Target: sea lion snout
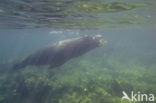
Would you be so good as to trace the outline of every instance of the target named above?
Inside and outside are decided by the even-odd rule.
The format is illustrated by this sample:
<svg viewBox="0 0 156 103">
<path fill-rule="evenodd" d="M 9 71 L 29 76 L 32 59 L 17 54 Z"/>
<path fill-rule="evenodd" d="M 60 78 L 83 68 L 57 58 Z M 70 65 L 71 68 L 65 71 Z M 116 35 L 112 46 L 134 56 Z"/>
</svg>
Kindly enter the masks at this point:
<svg viewBox="0 0 156 103">
<path fill-rule="evenodd" d="M 96 35 L 92 38 L 97 41 L 98 41 L 100 47 L 101 46 L 107 44 L 107 40 L 104 40 L 102 36 L 103 35 L 97 34 L 99 35 Z"/>
</svg>

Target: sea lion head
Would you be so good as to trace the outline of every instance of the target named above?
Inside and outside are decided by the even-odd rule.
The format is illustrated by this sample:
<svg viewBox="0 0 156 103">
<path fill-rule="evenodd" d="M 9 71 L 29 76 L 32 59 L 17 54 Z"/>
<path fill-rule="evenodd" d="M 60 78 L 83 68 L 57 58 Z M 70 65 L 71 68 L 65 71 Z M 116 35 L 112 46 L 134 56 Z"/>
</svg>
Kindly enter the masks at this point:
<svg viewBox="0 0 156 103">
<path fill-rule="evenodd" d="M 98 42 L 99 46 L 103 46 L 103 45 L 107 44 L 107 40 L 104 40 L 102 36 L 102 35 L 99 34 L 94 36 L 93 35 L 92 39 Z"/>
</svg>

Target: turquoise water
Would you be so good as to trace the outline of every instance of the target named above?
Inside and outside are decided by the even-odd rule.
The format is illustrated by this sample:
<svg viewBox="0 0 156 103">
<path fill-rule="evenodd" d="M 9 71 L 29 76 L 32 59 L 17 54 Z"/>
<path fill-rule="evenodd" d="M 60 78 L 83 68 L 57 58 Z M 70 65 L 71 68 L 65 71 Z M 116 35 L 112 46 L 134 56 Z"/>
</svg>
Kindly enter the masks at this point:
<svg viewBox="0 0 156 103">
<path fill-rule="evenodd" d="M 99 0 L 96 2 L 92 0 L 80 0 L 76 1 L 68 0 L 1 0 L 0 3 L 0 77 L 0 103 L 156 103 L 156 96 L 153 101 L 150 101 L 145 98 L 141 101 L 135 101 L 121 100 L 124 91 L 130 96 L 132 91 L 138 94 L 150 94 L 156 95 L 156 34 L 156 18 L 156 4 L 155 0 L 138 0 L 134 1 L 128 0 Z M 105 45 L 92 50 L 85 54 L 76 58 L 71 59 L 61 66 L 54 68 L 49 68 L 48 65 L 42 66 L 27 66 L 15 72 L 9 72 L 14 64 L 21 61 L 36 51 L 51 45 L 56 42 L 67 39 L 81 37 L 88 35 L 93 36 L 100 33 L 108 43 Z"/>
</svg>

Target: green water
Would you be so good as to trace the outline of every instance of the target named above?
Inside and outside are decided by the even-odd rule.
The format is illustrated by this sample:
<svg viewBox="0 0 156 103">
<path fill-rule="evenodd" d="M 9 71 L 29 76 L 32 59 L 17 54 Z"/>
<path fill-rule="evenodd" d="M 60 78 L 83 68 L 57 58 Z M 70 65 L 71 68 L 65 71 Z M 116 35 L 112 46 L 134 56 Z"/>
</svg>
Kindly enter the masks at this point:
<svg viewBox="0 0 156 103">
<path fill-rule="evenodd" d="M 0 103 L 156 103 L 156 96 L 153 101 L 146 100 L 140 101 L 135 101 L 121 100 L 124 90 L 130 98 L 132 91 L 137 94 L 147 94 L 147 95 L 151 94 L 156 95 L 156 26 L 156 12 L 155 14 L 156 4 L 155 0 L 138 0 L 134 1 L 128 0 L 100 0 L 96 1 L 90 0 L 80 0 L 76 1 L 70 0 L 0 0 L 0 82 Z M 82 37 L 86 35 L 95 35 L 100 34 L 109 42 L 105 45 L 97 48 L 79 57 L 71 59 L 63 65 L 52 69 L 47 66 L 27 66 L 15 72 L 8 72 L 14 64 L 20 62 L 28 56 L 38 50 L 48 46 L 58 41 L 71 38 Z"/>
</svg>

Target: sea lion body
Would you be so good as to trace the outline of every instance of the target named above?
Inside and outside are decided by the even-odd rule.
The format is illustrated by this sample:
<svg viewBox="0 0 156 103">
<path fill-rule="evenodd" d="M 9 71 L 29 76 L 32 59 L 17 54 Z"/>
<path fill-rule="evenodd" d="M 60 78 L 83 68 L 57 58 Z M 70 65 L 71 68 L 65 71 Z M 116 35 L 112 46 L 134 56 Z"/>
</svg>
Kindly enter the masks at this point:
<svg viewBox="0 0 156 103">
<path fill-rule="evenodd" d="M 21 62 L 14 65 L 14 69 L 17 69 L 26 67 L 28 65 L 34 65 L 38 66 L 43 65 L 50 65 L 51 69 L 52 68 L 59 66 L 60 66 L 69 60 L 75 57 L 81 56 L 83 54 L 95 48 L 100 46 L 102 44 L 106 42 L 106 41 L 102 39 L 102 37 L 98 35 L 94 36 L 95 37 L 90 36 L 78 38 L 66 40 L 64 40 L 54 44 L 53 45 L 42 49 L 29 56 L 24 60 Z"/>
</svg>

